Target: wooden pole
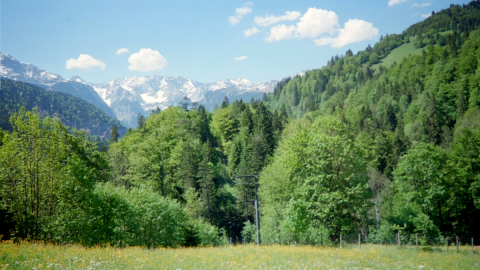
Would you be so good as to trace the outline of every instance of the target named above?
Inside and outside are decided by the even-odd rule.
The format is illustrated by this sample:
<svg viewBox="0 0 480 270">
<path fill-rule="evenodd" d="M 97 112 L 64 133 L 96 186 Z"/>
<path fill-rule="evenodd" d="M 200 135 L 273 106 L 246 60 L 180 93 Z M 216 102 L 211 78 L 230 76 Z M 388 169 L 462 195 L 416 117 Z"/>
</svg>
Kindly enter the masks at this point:
<svg viewBox="0 0 480 270">
<path fill-rule="evenodd" d="M 358 235 L 359 247 L 360 249 L 361 247 L 361 234 L 359 233 Z"/>
<path fill-rule="evenodd" d="M 342 249 L 342 234 L 340 234 L 340 246 Z"/>
<path fill-rule="evenodd" d="M 259 245 L 261 244 L 260 227 L 260 222 L 258 204 L 258 180 L 256 176 L 255 177 L 255 199 L 254 204 L 255 202 L 256 220 L 256 227 L 257 241 L 257 245 Z"/>
<path fill-rule="evenodd" d="M 418 234 L 416 234 L 416 247 L 418 250 Z"/>
<path fill-rule="evenodd" d="M 472 247 L 472 253 L 474 253 L 474 238 L 471 239 Z"/>
<path fill-rule="evenodd" d="M 456 244 L 457 254 L 459 251 L 459 245 L 458 240 L 458 236 L 456 236 Z"/>
<path fill-rule="evenodd" d="M 447 247 L 447 251 L 448 253 L 449 249 L 448 236 L 446 242 Z"/>
</svg>

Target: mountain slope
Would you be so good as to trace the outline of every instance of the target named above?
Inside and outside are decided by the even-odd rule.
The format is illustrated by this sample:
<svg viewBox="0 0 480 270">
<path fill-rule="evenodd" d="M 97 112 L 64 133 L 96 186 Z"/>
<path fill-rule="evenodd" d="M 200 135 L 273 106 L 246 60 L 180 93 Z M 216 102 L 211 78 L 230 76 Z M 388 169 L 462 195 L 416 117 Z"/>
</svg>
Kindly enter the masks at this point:
<svg viewBox="0 0 480 270">
<path fill-rule="evenodd" d="M 69 94 L 80 98 L 98 107 L 108 115 L 111 117 L 116 118 L 116 117 L 113 111 L 98 95 L 91 86 L 88 85 L 78 77 L 75 77 L 70 80 L 66 80 L 56 74 L 41 69 L 33 65 L 19 61 L 8 54 L 1 51 L 0 56 L 0 77 L 23 82 L 33 84 L 45 89 L 49 89 L 58 92 Z"/>
<path fill-rule="evenodd" d="M 370 169 L 364 173 L 373 181 L 369 182 L 375 201 L 375 209 L 371 209 L 368 215 L 376 218 L 377 226 L 404 228 L 402 233 L 420 233 L 450 235 L 477 235 L 480 231 L 479 224 L 462 217 L 477 216 L 480 212 L 480 97 L 480 5 L 477 0 L 465 6 L 454 5 L 407 29 L 402 34 L 387 36 L 376 44 L 355 55 L 349 49 L 343 57 L 333 57 L 324 68 L 308 71 L 305 75 L 285 79 L 278 83 L 273 94 L 268 96 L 269 106 L 276 109 L 286 106 L 295 118 L 304 118 L 294 123 L 310 123 L 335 118 L 354 141 Z M 409 42 L 421 51 L 385 65 L 372 68 L 377 63 Z M 279 161 L 273 168 L 283 168 L 282 158 L 295 156 L 290 153 L 284 157 L 273 157 Z M 307 175 L 290 168 L 292 179 L 297 179 L 298 175 Z M 384 188 L 376 189 L 379 181 L 383 181 Z M 297 130 L 290 130 L 288 135 L 295 134 Z M 311 164 L 307 163 L 312 168 L 321 168 Z M 274 176 L 271 181 L 279 181 Z M 288 144 L 295 145 L 287 139 Z"/>
<path fill-rule="evenodd" d="M 48 116 L 57 118 L 65 125 L 81 130 L 84 130 L 91 134 L 105 139 L 110 138 L 110 128 L 115 125 L 120 135 L 126 134 L 126 128 L 122 126 L 119 121 L 105 114 L 103 111 L 86 101 L 68 94 L 49 91 L 34 85 L 2 78 L 1 80 L 0 103 L 0 127 L 5 130 L 11 130 L 11 126 L 9 122 L 10 115 L 19 110 L 23 105 L 27 110 L 31 110 L 36 107 L 42 117 Z"/>
<path fill-rule="evenodd" d="M 164 109 L 170 106 L 177 106 L 186 95 L 193 101 L 204 105 L 207 110 L 213 111 L 214 107 L 220 104 L 226 95 L 232 101 L 242 99 L 246 100 L 259 99 L 266 93 L 272 92 L 276 84 L 276 80 L 265 83 L 254 84 L 244 79 L 225 80 L 212 83 L 203 83 L 187 78 L 178 76 L 176 77 L 154 76 L 122 78 L 105 83 L 95 84 L 88 83 L 77 77 L 66 80 L 56 74 L 41 69 L 31 64 L 20 62 L 3 51 L 0 55 L 0 77 L 33 84 L 56 92 L 67 93 L 85 100 L 98 107 L 110 116 L 118 119 L 125 125 L 129 127 L 136 127 L 138 113 L 146 116 L 153 110 L 157 108 Z"/>
<path fill-rule="evenodd" d="M 204 105 L 206 109 L 212 111 L 215 105 L 220 105 L 226 94 L 231 101 L 242 98 L 250 100 L 251 98 L 258 99 L 262 97 L 263 93 L 272 92 L 276 82 L 272 81 L 267 83 L 254 84 L 244 79 L 227 80 L 210 83 L 203 83 L 184 77 L 147 76 L 145 77 L 134 77 L 119 79 L 110 82 L 99 84 L 90 84 L 104 101 L 111 106 L 118 118 L 129 126 L 136 126 L 136 119 L 139 112 L 146 115 L 148 112 L 157 108 L 164 109 L 170 106 L 177 106 L 186 95 L 193 101 Z"/>
</svg>

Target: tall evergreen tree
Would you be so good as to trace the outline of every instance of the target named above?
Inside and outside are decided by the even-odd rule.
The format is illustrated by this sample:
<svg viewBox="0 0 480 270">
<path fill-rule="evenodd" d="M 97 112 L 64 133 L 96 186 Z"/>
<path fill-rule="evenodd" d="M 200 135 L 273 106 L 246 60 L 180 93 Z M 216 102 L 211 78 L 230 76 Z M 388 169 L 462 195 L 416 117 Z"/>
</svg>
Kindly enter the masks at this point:
<svg viewBox="0 0 480 270">
<path fill-rule="evenodd" d="M 221 106 L 222 109 L 228 107 L 230 103 L 226 95 L 225 95 L 223 100 Z"/>
<path fill-rule="evenodd" d="M 114 142 L 118 142 L 119 132 L 118 134 L 117 126 L 115 125 L 111 127 L 111 141 Z"/>
</svg>

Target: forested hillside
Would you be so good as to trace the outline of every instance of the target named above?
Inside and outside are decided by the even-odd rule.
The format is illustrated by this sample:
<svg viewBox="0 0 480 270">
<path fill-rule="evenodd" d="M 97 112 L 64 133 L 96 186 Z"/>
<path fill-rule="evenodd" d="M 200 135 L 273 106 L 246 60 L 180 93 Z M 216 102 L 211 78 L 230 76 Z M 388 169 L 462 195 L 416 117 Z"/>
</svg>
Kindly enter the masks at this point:
<svg viewBox="0 0 480 270">
<path fill-rule="evenodd" d="M 279 82 L 273 94 L 264 97 L 262 101 L 235 101 L 230 104 L 227 97 L 211 114 L 202 105 L 190 108 L 186 102 L 183 106 L 154 111 L 146 118 L 139 114 L 137 129 L 129 129 L 121 140 L 115 132 L 107 151 L 88 141 L 83 132 L 70 132 L 59 122 L 48 117 L 42 121 L 38 111 L 29 112 L 22 109 L 10 119 L 11 130 L 0 132 L 0 173 L 2 210 L 8 213 L 6 220 L 14 226 L 7 237 L 49 240 L 58 243 L 79 242 L 86 245 L 109 243 L 116 246 L 139 245 L 151 247 L 162 246 L 218 245 L 228 243 L 229 239 L 255 241 L 255 217 L 254 198 L 258 187 L 262 242 L 267 243 L 336 243 L 340 234 L 364 234 L 372 243 L 382 243 L 400 231 L 404 235 L 422 234 L 439 239 L 448 236 L 480 237 L 480 227 L 474 218 L 480 214 L 480 79 L 478 74 L 480 53 L 480 4 L 476 0 L 465 7 L 453 5 L 398 35 L 386 35 L 378 43 L 355 55 L 349 49 L 345 56 L 334 56 L 325 67 Z M 385 59 L 394 59 L 395 48 L 414 43 L 402 49 L 421 50 L 390 64 Z M 35 106 L 24 104 L 28 110 Z"/>
<path fill-rule="evenodd" d="M 38 87 L 34 85 L 2 78 L 1 80 L 0 103 L 0 128 L 11 131 L 12 129 L 9 119 L 13 112 L 17 112 L 22 106 L 29 110 L 36 108 L 42 117 L 48 116 L 57 118 L 65 125 L 74 128 L 87 131 L 89 133 L 106 139 L 110 138 L 110 131 L 111 127 L 116 126 L 119 134 L 122 135 L 126 133 L 126 128 L 122 127 L 120 122 L 105 114 L 104 112 L 88 102 L 68 94 L 55 92 Z"/>
<path fill-rule="evenodd" d="M 409 28 L 403 34 L 386 36 L 373 47 L 354 55 L 348 50 L 345 56 L 332 58 L 322 69 L 308 71 L 304 76 L 284 79 L 269 97 L 269 105 L 275 108 L 286 105 L 294 118 L 302 118 L 289 127 L 272 162 L 262 173 L 261 186 L 267 210 L 263 213 L 270 223 L 264 231 L 273 235 L 282 230 L 307 237 L 307 229 L 322 227 L 331 234 L 373 230 L 376 226 L 380 231 L 401 230 L 410 233 L 477 235 L 480 229 L 469 217 L 479 215 L 480 175 L 480 94 L 478 69 L 480 56 L 480 10 L 479 2 L 475 1 L 464 7 L 454 5 Z M 381 65 L 381 61 L 395 48 L 407 42 L 413 42 L 416 48 L 424 48 L 420 54 L 413 54 L 390 66 Z M 288 222 L 282 229 L 281 222 Z"/>
</svg>

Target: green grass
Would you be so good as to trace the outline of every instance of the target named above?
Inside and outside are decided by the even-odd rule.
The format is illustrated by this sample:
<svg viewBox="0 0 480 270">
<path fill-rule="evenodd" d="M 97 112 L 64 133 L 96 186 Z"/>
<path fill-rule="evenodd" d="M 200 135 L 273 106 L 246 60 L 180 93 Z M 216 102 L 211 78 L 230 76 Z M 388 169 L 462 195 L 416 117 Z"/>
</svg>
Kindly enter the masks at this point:
<svg viewBox="0 0 480 270">
<path fill-rule="evenodd" d="M 394 62 L 400 63 L 401 61 L 404 57 L 408 57 L 410 55 L 421 54 L 424 48 L 415 48 L 413 44 L 416 38 L 415 37 L 411 37 L 409 43 L 406 43 L 398 47 L 391 51 L 389 55 L 383 59 L 378 64 L 372 65 L 372 68 L 377 69 L 381 65 L 382 65 L 388 68 L 388 67 L 392 66 Z M 447 30 L 449 31 L 444 31 L 439 33 L 440 35 L 445 36 L 451 34 L 453 34 L 453 30 Z"/>
<path fill-rule="evenodd" d="M 394 62 L 400 63 L 401 61 L 404 57 L 408 57 L 410 55 L 421 54 L 423 49 L 424 48 L 415 48 L 412 42 L 408 43 L 406 43 L 398 47 L 391 51 L 389 55 L 388 55 L 377 64 L 373 65 L 372 68 L 377 69 L 381 65 L 382 65 L 388 68 L 388 67 L 392 66 Z"/>
<path fill-rule="evenodd" d="M 297 246 L 264 246 L 258 247 L 254 245 L 199 248 L 159 249 L 148 249 L 137 247 L 122 248 L 104 247 L 87 248 L 77 245 L 69 245 L 59 246 L 27 243 L 15 244 L 3 241 L 0 245 L 0 269 L 7 269 L 480 269 L 480 257 L 478 248 L 473 255 L 466 246 L 460 253 L 453 252 L 447 253 L 442 251 L 426 252 L 412 248 L 406 248 L 388 247 L 376 245 L 365 245 L 360 249 L 354 245 L 347 248 Z"/>
<path fill-rule="evenodd" d="M 449 30 L 447 31 L 439 32 L 440 35 L 444 36 L 449 34 L 453 34 L 454 31 L 453 30 Z"/>
</svg>

